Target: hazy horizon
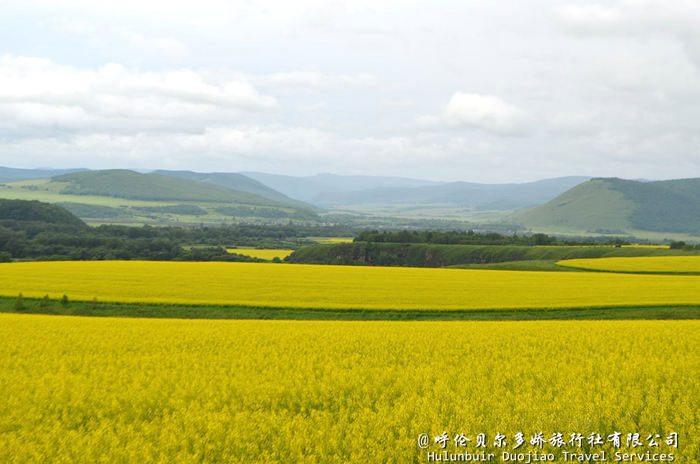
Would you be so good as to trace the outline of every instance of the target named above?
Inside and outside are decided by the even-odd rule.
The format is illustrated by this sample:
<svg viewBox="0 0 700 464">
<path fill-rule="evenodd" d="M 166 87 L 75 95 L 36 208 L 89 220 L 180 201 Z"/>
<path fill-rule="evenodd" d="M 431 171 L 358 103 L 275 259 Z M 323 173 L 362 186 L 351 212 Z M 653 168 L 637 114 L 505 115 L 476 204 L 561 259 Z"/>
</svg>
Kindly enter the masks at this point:
<svg viewBox="0 0 700 464">
<path fill-rule="evenodd" d="M 104 170 L 129 170 L 141 173 L 150 173 L 161 170 L 172 171 L 189 171 L 201 173 L 260 174 L 279 176 L 298 177 L 333 176 L 345 176 L 349 177 L 356 176 L 379 177 L 403 179 L 410 179 L 420 181 L 439 183 L 461 182 L 470 183 L 496 184 L 523 183 L 527 183 L 560 178 L 574 178 L 578 177 L 601 178 L 607 177 L 638 181 L 657 181 L 687 179 L 692 177 L 648 178 L 627 178 L 619 176 L 610 176 L 582 175 L 572 174 L 549 177 L 535 177 L 531 179 L 514 181 L 492 182 L 486 182 L 475 179 L 462 179 L 450 180 L 435 178 L 429 178 L 417 176 L 404 176 L 388 174 L 361 174 L 337 172 L 317 172 L 310 174 L 295 175 L 281 172 L 253 171 L 220 171 L 200 170 L 183 168 L 179 169 L 164 169 L 160 167 L 152 168 L 135 168 L 123 167 L 104 168 Z M 5 168 L 23 170 L 103 170 L 101 169 L 93 169 L 79 166 L 61 167 L 50 166 L 20 167 L 16 166 L 0 165 L 0 169 Z"/>
</svg>

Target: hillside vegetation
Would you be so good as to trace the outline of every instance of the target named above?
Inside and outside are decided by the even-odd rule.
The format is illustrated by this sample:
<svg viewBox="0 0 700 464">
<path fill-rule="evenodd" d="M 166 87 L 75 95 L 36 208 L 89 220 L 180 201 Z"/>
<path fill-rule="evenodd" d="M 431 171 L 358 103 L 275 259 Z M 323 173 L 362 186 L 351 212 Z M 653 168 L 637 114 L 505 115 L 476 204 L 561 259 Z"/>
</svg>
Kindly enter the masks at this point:
<svg viewBox="0 0 700 464">
<path fill-rule="evenodd" d="M 643 182 L 611 178 L 591 180 L 572 189 L 541 206 L 515 215 L 514 221 L 535 230 L 570 230 L 588 233 L 604 233 L 619 234 L 636 230 L 673 233 L 682 233 L 700 236 L 700 179 L 689 179 L 649 182 Z"/>
<path fill-rule="evenodd" d="M 283 194 L 257 181 L 242 174 L 234 173 L 202 173 L 190 171 L 173 171 L 159 170 L 152 173 L 155 174 L 191 180 L 222 187 L 240 192 L 244 192 L 272 200 L 277 203 L 297 208 L 307 209 L 311 210 L 315 207 L 301 201 L 294 200 Z"/>
<path fill-rule="evenodd" d="M 103 170 L 74 173 L 53 177 L 53 182 L 66 183 L 61 192 L 62 194 L 107 196 L 140 200 L 173 201 L 235 202 L 259 205 L 269 205 L 274 203 L 269 200 L 249 193 L 234 191 L 227 188 L 186 179 L 156 174 L 143 174 L 128 170 Z"/>
<path fill-rule="evenodd" d="M 6 225 L 13 224 L 13 228 L 16 228 L 18 223 L 43 223 L 53 225 L 72 227 L 78 229 L 86 229 L 86 225 L 78 218 L 65 209 L 59 206 L 33 201 L 12 200 L 0 199 L 0 225 Z"/>
<path fill-rule="evenodd" d="M 0 200 L 0 261 L 21 260 L 92 260 L 119 259 L 223 261 L 249 261 L 257 259 L 226 252 L 227 247 L 295 248 L 302 245 L 313 243 L 307 236 L 346 235 L 350 232 L 345 226 L 331 227 L 292 225 L 265 225 L 241 224 L 216 227 L 133 227 L 113 225 L 88 226 L 62 207 L 33 201 L 15 200 Z M 80 208 L 92 207 L 88 205 Z"/>
<path fill-rule="evenodd" d="M 468 264 L 479 264 L 534 260 L 559 260 L 579 258 L 593 258 L 623 256 L 661 256 L 698 254 L 698 251 L 689 251 L 654 248 L 628 248 L 608 246 L 529 246 L 507 245 L 449 245 L 433 244 L 356 242 L 354 243 L 315 245 L 299 248 L 286 259 L 292 263 L 395 266 L 438 267 Z"/>
<path fill-rule="evenodd" d="M 291 220 L 304 221 L 314 221 L 318 219 L 313 207 L 290 199 L 281 194 L 267 193 L 267 197 L 225 186 L 188 178 L 157 174 L 143 174 L 128 170 L 103 170 L 78 172 L 42 179 L 19 181 L 0 186 L 0 198 L 31 200 L 60 204 L 78 216 L 94 223 L 145 224 L 196 224 L 207 223 L 222 224 L 251 219 L 264 223 L 278 223 Z M 258 182 L 244 179 L 241 184 L 253 185 Z M 260 190 L 267 189 L 259 183 Z"/>
</svg>

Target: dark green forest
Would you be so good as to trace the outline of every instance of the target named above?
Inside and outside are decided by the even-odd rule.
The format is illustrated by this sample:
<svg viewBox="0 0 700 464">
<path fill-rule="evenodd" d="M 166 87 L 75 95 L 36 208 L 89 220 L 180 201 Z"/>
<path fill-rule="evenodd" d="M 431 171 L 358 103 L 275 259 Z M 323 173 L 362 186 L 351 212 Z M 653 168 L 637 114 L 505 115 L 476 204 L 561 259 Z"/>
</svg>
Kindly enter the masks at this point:
<svg viewBox="0 0 700 464">
<path fill-rule="evenodd" d="M 515 245 L 532 246 L 555 245 L 622 245 L 630 243 L 623 239 L 602 238 L 562 239 L 541 233 L 537 233 L 529 235 L 505 235 L 493 232 L 487 232 L 479 233 L 473 230 L 461 231 L 457 230 L 449 231 L 435 231 L 431 230 L 417 231 L 383 231 L 371 230 L 360 232 L 354 240 L 356 242 L 399 243 L 451 244 L 492 245 Z"/>
<path fill-rule="evenodd" d="M 274 248 L 293 248 L 314 243 L 305 237 L 351 235 L 355 232 L 344 226 L 261 225 L 243 224 L 221 226 L 183 227 L 135 227 L 111 225 L 89 227 L 63 208 L 35 201 L 9 200 L 0 200 L 0 260 L 99 260 L 116 259 L 224 261 L 256 261 L 256 259 L 226 252 L 226 246 L 240 246 Z"/>
</svg>

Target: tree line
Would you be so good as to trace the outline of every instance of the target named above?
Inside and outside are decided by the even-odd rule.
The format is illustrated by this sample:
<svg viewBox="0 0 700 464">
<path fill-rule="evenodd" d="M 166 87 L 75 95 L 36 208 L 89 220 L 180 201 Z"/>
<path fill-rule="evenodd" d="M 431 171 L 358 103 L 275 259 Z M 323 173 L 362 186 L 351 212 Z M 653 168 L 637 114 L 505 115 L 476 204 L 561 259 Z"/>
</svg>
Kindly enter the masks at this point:
<svg viewBox="0 0 700 464">
<path fill-rule="evenodd" d="M 312 236 L 325 236 L 329 233 L 348 232 L 326 227 L 289 226 L 235 225 L 191 228 L 169 227 L 135 227 L 111 225 L 104 225 L 92 228 L 65 224 L 55 224 L 33 221 L 0 220 L 0 261 L 25 260 L 171 260 L 198 261 L 260 261 L 250 257 L 227 253 L 226 247 L 231 245 L 270 248 L 293 248 L 314 243 L 305 237 Z"/>
<path fill-rule="evenodd" d="M 429 230 L 419 231 L 384 231 L 372 230 L 359 233 L 353 241 L 358 242 L 391 243 L 413 243 L 459 245 L 511 245 L 534 246 L 557 245 L 620 245 L 629 244 L 625 240 L 617 238 L 613 239 L 607 238 L 588 238 L 584 240 L 567 240 L 540 233 L 528 235 L 505 235 L 493 232 L 486 232 L 480 233 L 473 230 L 433 231 Z"/>
</svg>

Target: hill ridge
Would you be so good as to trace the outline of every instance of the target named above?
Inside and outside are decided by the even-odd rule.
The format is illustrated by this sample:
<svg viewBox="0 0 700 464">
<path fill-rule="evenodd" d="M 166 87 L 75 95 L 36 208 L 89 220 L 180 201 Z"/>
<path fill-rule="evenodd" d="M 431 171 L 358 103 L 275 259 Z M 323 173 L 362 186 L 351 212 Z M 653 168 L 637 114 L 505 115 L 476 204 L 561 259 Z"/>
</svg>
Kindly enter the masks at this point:
<svg viewBox="0 0 700 464">
<path fill-rule="evenodd" d="M 638 181 L 622 179 L 617 177 L 598 177 L 577 186 L 560 195 L 543 205 L 514 215 L 513 219 L 524 226 L 539 230 L 550 228 L 563 228 L 583 230 L 587 232 L 614 233 L 627 233 L 633 230 L 673 233 L 682 233 L 700 236 L 700 178 L 692 178 L 655 181 Z"/>
</svg>

